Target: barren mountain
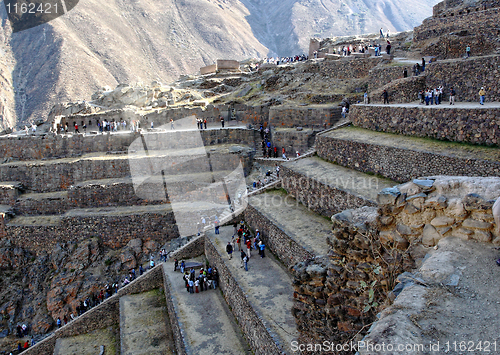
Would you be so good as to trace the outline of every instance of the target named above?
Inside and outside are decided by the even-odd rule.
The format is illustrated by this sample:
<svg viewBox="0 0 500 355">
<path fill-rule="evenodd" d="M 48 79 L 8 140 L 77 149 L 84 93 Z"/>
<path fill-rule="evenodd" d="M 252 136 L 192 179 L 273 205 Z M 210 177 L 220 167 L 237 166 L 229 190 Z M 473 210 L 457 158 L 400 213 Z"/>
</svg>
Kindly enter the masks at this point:
<svg viewBox="0 0 500 355">
<path fill-rule="evenodd" d="M 114 87 L 118 83 L 149 83 L 154 80 L 169 82 L 181 75 L 195 72 L 202 66 L 210 64 L 217 58 L 241 59 L 271 55 L 288 55 L 306 52 L 310 36 L 317 35 L 323 37 L 377 31 L 381 27 L 395 31 L 410 29 L 431 14 L 431 7 L 437 0 L 392 0 L 371 2 L 367 0 L 138 0 L 131 1 L 119 0 L 102 1 L 91 0 L 80 0 L 77 6 L 67 14 L 47 24 L 13 34 L 7 21 L 5 9 L 1 8 L 2 26 L 0 32 L 2 61 L 0 65 L 0 120 L 1 127 L 22 126 L 26 123 L 45 118 L 51 107 L 57 102 L 88 99 L 95 90 L 106 85 Z"/>
</svg>

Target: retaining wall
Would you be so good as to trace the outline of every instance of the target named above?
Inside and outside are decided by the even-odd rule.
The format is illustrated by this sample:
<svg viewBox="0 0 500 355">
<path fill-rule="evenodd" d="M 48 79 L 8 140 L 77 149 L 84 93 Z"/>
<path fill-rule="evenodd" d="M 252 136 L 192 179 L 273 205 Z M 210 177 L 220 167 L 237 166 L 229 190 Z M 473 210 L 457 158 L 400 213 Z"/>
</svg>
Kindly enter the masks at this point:
<svg viewBox="0 0 500 355">
<path fill-rule="evenodd" d="M 407 107 L 360 105 L 353 105 L 349 116 L 352 123 L 357 126 L 372 130 L 418 137 L 426 137 L 449 141 L 498 146 L 500 142 L 500 119 L 500 109 L 494 108 L 483 109 L 478 105 L 478 109 L 460 108 L 450 108 L 443 106 L 430 108 L 421 106 Z"/>
<path fill-rule="evenodd" d="M 296 263 L 314 258 L 316 255 L 311 251 L 305 249 L 292 238 L 285 233 L 280 227 L 279 224 L 270 220 L 251 205 L 248 205 L 245 210 L 244 217 L 250 228 L 255 231 L 257 228 L 260 232 L 265 245 L 270 249 L 273 254 L 277 256 L 282 263 L 289 268 L 292 268 Z"/>
<path fill-rule="evenodd" d="M 334 214 L 346 209 L 355 208 L 363 206 L 373 206 L 375 202 L 356 196 L 333 185 L 329 185 L 330 181 L 335 181 L 335 177 L 331 177 L 326 176 L 321 180 L 317 180 L 296 172 L 284 166 L 281 166 L 282 186 L 292 196 L 311 210 L 323 216 L 330 217 Z"/>
<path fill-rule="evenodd" d="M 464 176 L 500 176 L 500 163 L 496 161 L 489 161 L 477 159 L 471 157 L 467 159 L 402 148 L 338 139 L 326 136 L 318 136 L 316 146 L 317 154 L 324 159 L 346 167 L 368 173 L 379 174 L 395 181 L 404 182 L 420 176 L 437 175 Z"/>
<path fill-rule="evenodd" d="M 130 240 L 138 238 L 157 241 L 160 245 L 179 236 L 173 212 L 159 212 L 137 213 L 130 211 L 122 214 L 105 214 L 92 216 L 76 215 L 64 216 L 59 219 L 59 223 L 45 224 L 43 216 L 36 217 L 36 224 L 17 224 L 16 219 L 12 220 L 5 228 L 7 236 L 14 245 L 27 249 L 37 254 L 50 251 L 59 242 L 78 241 L 93 237 L 99 237 L 106 246 L 114 249 L 124 247 Z"/>
</svg>

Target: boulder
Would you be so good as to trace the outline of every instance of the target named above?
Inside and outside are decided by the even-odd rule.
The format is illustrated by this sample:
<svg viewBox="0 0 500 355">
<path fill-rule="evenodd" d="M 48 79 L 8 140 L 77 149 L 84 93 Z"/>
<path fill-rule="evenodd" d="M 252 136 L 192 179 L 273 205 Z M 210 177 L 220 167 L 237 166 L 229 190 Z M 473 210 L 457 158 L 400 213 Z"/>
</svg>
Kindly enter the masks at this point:
<svg viewBox="0 0 500 355">
<path fill-rule="evenodd" d="M 422 238 L 422 243 L 424 246 L 431 247 L 436 246 L 439 241 L 442 237 L 434 227 L 430 224 L 426 224 L 423 231 Z"/>
</svg>

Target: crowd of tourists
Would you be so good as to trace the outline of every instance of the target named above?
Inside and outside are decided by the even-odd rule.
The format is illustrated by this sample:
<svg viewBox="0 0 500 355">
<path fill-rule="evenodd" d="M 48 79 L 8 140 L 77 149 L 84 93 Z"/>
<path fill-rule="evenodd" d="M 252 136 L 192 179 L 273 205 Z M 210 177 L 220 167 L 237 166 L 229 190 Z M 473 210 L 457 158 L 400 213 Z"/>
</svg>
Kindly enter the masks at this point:
<svg viewBox="0 0 500 355">
<path fill-rule="evenodd" d="M 239 226 L 236 222 L 233 226 L 233 234 L 230 241 L 229 240 L 226 246 L 226 252 L 228 255 L 229 260 L 232 260 L 233 254 L 239 252 L 240 262 L 240 267 L 244 267 L 247 272 L 248 270 L 248 263 L 252 256 L 252 250 L 256 250 L 261 258 L 265 258 L 265 250 L 266 246 L 261 238 L 260 231 L 256 229 L 254 238 L 251 234 L 243 220 L 239 222 Z"/>
<path fill-rule="evenodd" d="M 308 60 L 308 56 L 304 55 L 306 54 L 300 54 L 302 55 L 298 55 L 286 57 L 269 57 L 263 58 L 262 62 L 265 63 L 272 64 L 281 65 L 299 62 Z"/>
<path fill-rule="evenodd" d="M 183 276 L 182 277 L 185 283 L 185 287 L 187 292 L 191 294 L 198 293 L 212 289 L 216 289 L 218 285 L 219 279 L 219 274 L 217 268 L 213 267 L 213 268 L 208 264 L 206 268 L 202 268 L 197 272 L 192 267 L 187 270 L 185 266 L 185 261 L 183 260 L 179 261 L 175 258 L 174 265 L 174 271 L 179 270 Z"/>
</svg>

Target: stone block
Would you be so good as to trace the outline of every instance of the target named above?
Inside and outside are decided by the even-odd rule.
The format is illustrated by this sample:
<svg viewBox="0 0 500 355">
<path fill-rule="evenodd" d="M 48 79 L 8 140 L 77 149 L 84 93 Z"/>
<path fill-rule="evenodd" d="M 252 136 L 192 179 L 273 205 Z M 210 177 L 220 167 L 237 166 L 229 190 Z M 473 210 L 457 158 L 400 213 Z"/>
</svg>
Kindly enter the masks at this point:
<svg viewBox="0 0 500 355">
<path fill-rule="evenodd" d="M 435 227 L 444 227 L 451 226 L 455 221 L 455 219 L 451 217 L 443 216 L 439 217 L 434 218 L 431 222 L 431 225 Z"/>
<path fill-rule="evenodd" d="M 431 225 L 430 224 L 426 224 L 423 231 L 422 238 L 422 243 L 423 245 L 428 247 L 432 247 L 436 245 L 442 237 L 442 235 L 438 233 L 438 231 Z"/>
<path fill-rule="evenodd" d="M 492 224 L 488 222 L 476 221 L 478 220 L 470 219 L 471 218 L 467 219 L 463 222 L 462 226 L 466 228 L 471 229 L 488 230 L 492 228 Z"/>
</svg>

